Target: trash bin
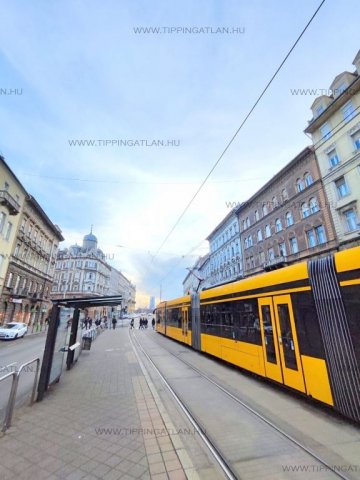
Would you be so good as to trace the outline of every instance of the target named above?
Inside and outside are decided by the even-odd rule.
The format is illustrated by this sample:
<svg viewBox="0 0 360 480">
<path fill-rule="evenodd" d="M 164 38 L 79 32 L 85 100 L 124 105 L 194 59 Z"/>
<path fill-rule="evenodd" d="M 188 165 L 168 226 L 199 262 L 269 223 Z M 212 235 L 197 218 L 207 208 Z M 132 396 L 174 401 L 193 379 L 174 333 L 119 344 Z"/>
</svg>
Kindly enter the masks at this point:
<svg viewBox="0 0 360 480">
<path fill-rule="evenodd" d="M 92 338 L 90 337 L 85 337 L 83 338 L 83 342 L 82 349 L 85 350 L 90 350 L 91 348 Z"/>
</svg>

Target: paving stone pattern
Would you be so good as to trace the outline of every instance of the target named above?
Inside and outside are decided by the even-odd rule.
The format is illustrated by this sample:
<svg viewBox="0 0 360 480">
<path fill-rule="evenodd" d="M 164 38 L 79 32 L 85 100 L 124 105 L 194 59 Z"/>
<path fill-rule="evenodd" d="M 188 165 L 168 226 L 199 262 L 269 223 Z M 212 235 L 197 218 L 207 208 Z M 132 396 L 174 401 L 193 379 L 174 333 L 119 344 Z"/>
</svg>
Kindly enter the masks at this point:
<svg viewBox="0 0 360 480">
<path fill-rule="evenodd" d="M 177 453 L 164 425 L 160 412 L 130 344 L 126 328 L 103 332 L 94 343 L 89 352 L 83 352 L 77 365 L 69 372 L 64 372 L 59 384 L 55 385 L 43 401 L 17 411 L 12 426 L 0 440 L 0 480 L 52 480 L 59 479 L 76 480 L 80 479 L 89 480 L 98 479 L 107 480 L 128 479 L 181 480 L 187 478 Z"/>
</svg>

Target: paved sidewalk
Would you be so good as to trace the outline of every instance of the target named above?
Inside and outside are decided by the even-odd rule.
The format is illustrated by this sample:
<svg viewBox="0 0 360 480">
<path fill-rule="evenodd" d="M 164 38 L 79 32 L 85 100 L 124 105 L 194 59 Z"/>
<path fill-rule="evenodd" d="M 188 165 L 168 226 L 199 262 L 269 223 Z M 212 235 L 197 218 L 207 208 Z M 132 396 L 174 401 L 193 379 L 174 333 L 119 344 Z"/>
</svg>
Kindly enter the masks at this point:
<svg viewBox="0 0 360 480">
<path fill-rule="evenodd" d="M 92 345 L 91 350 L 83 352 L 77 365 L 69 372 L 64 372 L 59 384 L 55 385 L 42 402 L 16 412 L 13 425 L 0 440 L 0 480 L 10 480 L 101 479 L 105 480 L 130 479 L 178 480 L 196 477 L 185 453 L 167 431 L 168 419 L 148 377 L 142 370 L 130 344 L 127 327 L 104 331 Z"/>
</svg>

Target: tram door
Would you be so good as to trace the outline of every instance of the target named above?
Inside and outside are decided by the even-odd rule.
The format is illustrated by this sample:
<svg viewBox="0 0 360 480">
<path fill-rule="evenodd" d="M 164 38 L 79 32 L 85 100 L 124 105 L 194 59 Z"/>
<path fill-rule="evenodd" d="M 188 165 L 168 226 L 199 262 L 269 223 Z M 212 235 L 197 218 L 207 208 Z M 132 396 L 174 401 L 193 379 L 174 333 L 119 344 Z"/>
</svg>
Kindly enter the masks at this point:
<svg viewBox="0 0 360 480">
<path fill-rule="evenodd" d="M 279 295 L 281 296 L 268 297 L 259 299 L 259 306 L 265 365 L 266 376 L 274 380 L 300 391 L 305 392 L 305 387 L 300 356 L 290 295 Z"/>
<path fill-rule="evenodd" d="M 186 343 L 188 343 L 188 309 L 187 307 L 183 307 L 182 310 L 182 333 L 183 341 Z"/>
</svg>

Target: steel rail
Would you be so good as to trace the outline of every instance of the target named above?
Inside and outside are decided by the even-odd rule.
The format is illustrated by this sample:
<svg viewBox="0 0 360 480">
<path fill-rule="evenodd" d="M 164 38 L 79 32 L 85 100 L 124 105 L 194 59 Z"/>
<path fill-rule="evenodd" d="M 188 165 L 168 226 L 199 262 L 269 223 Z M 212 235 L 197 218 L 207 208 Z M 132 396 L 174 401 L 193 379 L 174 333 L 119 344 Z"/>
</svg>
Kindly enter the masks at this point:
<svg viewBox="0 0 360 480">
<path fill-rule="evenodd" d="M 344 480 L 352 480 L 346 476 L 320 457 L 318 455 L 295 438 L 276 425 L 270 420 L 260 413 L 255 410 L 242 400 L 234 395 L 225 388 L 199 369 L 194 366 L 162 345 L 157 340 L 151 339 L 156 343 L 163 348 L 169 353 L 194 371 L 219 389 L 233 400 L 262 421 L 270 427 L 275 430 L 288 440 L 300 448 L 333 473 Z M 187 346 L 187 344 L 181 344 Z"/>
<path fill-rule="evenodd" d="M 141 361 L 136 350 L 134 343 L 131 337 L 133 336 L 142 352 L 150 363 L 169 391 L 185 415 L 196 430 L 198 434 L 209 450 L 225 475 L 228 480 L 239 480 L 239 476 L 234 473 L 224 457 L 209 437 L 205 434 L 203 429 L 194 416 L 186 406 L 177 393 L 173 389 L 162 374 L 140 343 L 134 333 L 131 336 L 129 329 L 129 337 L 139 361 Z"/>
</svg>

